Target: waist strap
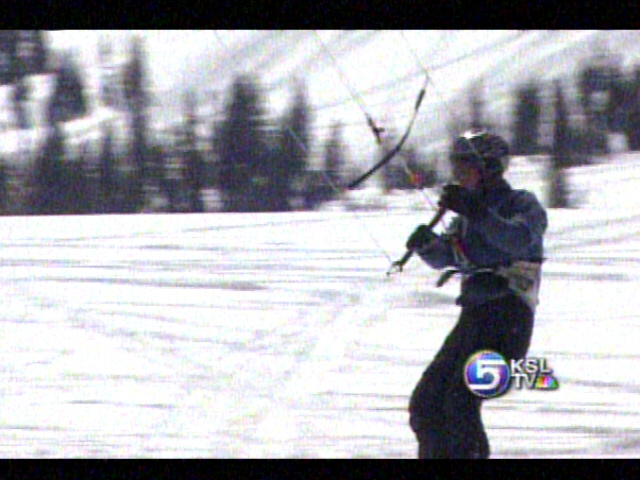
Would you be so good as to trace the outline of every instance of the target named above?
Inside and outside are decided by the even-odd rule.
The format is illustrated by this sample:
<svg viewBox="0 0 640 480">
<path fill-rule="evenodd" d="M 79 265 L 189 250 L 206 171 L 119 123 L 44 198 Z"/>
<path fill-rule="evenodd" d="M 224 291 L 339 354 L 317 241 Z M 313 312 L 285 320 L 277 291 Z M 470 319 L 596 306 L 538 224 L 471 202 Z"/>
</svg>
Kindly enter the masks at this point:
<svg viewBox="0 0 640 480">
<path fill-rule="evenodd" d="M 517 261 L 508 266 L 486 267 L 480 267 L 469 270 L 453 269 L 455 268 L 446 269 L 439 278 L 436 285 L 441 287 L 456 274 L 462 274 L 467 278 L 475 275 L 489 273 L 504 277 L 510 280 L 510 286 L 519 291 L 525 291 L 529 289 L 539 280 L 541 268 L 541 262 Z"/>
<path fill-rule="evenodd" d="M 497 274 L 503 276 L 500 272 L 499 269 L 504 267 L 499 267 L 491 268 L 487 267 L 485 268 L 475 268 L 471 270 L 465 270 L 450 268 L 445 270 L 441 275 L 438 280 L 436 284 L 437 287 L 441 287 L 447 282 L 456 274 L 462 274 L 468 277 L 478 274 L 486 273 L 490 273 Z"/>
<path fill-rule="evenodd" d="M 441 275 L 436 284 L 438 288 L 442 286 L 456 273 L 464 274 L 464 281 L 476 275 L 491 273 L 507 280 L 508 289 L 524 299 L 527 304 L 534 310 L 539 302 L 538 297 L 541 279 L 541 262 L 517 261 L 508 266 L 500 266 L 492 268 L 488 267 L 478 268 L 469 271 L 465 271 L 458 269 L 448 269 Z"/>
</svg>

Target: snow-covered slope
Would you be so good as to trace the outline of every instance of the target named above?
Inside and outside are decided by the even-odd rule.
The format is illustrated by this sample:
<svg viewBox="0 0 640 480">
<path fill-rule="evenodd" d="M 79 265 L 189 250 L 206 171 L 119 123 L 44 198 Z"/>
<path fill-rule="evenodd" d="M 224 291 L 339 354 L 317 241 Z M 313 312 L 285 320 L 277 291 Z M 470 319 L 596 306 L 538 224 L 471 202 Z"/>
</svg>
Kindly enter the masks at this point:
<svg viewBox="0 0 640 480">
<path fill-rule="evenodd" d="M 437 290 L 434 285 L 437 275 L 414 258 L 400 275 L 385 277 L 389 261 L 403 254 L 405 237 L 431 212 L 396 208 L 375 212 L 299 212 L 283 214 L 234 214 L 0 218 L 2 286 L 0 290 L 0 358 L 3 392 L 0 413 L 0 457 L 281 457 L 412 458 L 417 452 L 406 409 L 410 392 L 455 321 L 456 280 Z M 637 338 L 640 333 L 636 301 L 640 259 L 640 209 L 634 207 L 638 157 L 614 157 L 615 170 L 597 166 L 590 175 L 578 173 L 571 178 L 575 185 L 595 187 L 582 209 L 550 211 L 541 299 L 530 354 L 547 358 L 561 385 L 558 391 L 515 391 L 484 404 L 483 415 L 495 457 L 635 457 L 639 456 Z M 533 175 L 513 165 L 514 184 Z M 596 182 L 596 171 L 613 183 Z"/>
</svg>

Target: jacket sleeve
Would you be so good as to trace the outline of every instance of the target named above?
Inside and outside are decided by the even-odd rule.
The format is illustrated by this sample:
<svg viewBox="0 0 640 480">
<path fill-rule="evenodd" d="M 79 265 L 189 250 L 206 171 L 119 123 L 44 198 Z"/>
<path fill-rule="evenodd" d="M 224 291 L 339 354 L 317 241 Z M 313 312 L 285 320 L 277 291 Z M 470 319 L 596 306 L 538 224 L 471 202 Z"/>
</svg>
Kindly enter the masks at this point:
<svg viewBox="0 0 640 480">
<path fill-rule="evenodd" d="M 495 212 L 489 209 L 489 214 L 482 220 L 481 227 L 487 240 L 497 248 L 506 253 L 514 255 L 525 255 L 529 250 L 531 245 L 537 242 L 541 242 L 542 237 L 547 227 L 547 217 L 546 212 L 533 194 L 525 191 L 519 191 L 513 198 L 512 208 L 513 214 L 509 219 L 500 216 Z"/>
<path fill-rule="evenodd" d="M 454 265 L 454 259 L 452 245 L 447 234 L 437 236 L 435 240 L 425 248 L 417 250 L 417 252 L 421 259 L 431 267 L 435 269 L 440 269 Z"/>
</svg>

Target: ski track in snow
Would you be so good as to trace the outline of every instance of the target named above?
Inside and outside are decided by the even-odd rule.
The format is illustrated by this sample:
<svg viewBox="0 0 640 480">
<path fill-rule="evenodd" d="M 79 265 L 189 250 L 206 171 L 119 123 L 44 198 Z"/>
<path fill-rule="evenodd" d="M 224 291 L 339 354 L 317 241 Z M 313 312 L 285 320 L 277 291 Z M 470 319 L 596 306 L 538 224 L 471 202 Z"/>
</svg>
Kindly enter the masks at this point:
<svg viewBox="0 0 640 480">
<path fill-rule="evenodd" d="M 124 457 L 413 458 L 417 452 L 406 409 L 411 390 L 457 318 L 457 280 L 435 289 L 436 274 L 414 258 L 402 274 L 386 279 L 387 261 L 350 213 L 322 212 L 278 215 L 150 215 L 130 217 L 5 218 L 0 240 L 3 294 L 0 306 L 3 390 L 0 418 L 0 457 Z M 640 452 L 640 374 L 636 373 L 638 328 L 636 306 L 639 248 L 634 232 L 640 231 L 640 217 L 633 212 L 579 211 L 551 211 L 541 299 L 530 354 L 547 357 L 561 384 L 555 392 L 517 391 L 484 403 L 483 415 L 495 457 L 636 457 Z M 388 253 L 400 257 L 405 237 L 425 214 L 394 212 L 360 213 L 360 218 Z"/>
</svg>

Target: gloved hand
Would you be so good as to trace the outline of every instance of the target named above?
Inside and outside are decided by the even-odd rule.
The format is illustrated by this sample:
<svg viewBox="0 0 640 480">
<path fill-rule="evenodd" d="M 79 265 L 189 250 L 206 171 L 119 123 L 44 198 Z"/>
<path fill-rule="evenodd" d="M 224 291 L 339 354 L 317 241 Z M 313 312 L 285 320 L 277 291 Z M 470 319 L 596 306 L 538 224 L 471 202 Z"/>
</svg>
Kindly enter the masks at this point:
<svg viewBox="0 0 640 480">
<path fill-rule="evenodd" d="M 470 219 L 477 220 L 482 218 L 488 214 L 488 210 L 480 194 L 473 191 L 457 185 L 446 185 L 443 190 L 443 193 L 439 201 L 439 205 Z"/>
<path fill-rule="evenodd" d="M 425 247 L 438 238 L 438 236 L 432 230 L 427 227 L 427 225 L 421 224 L 416 229 L 411 235 L 407 241 L 406 246 L 407 250 L 421 249 Z"/>
</svg>

